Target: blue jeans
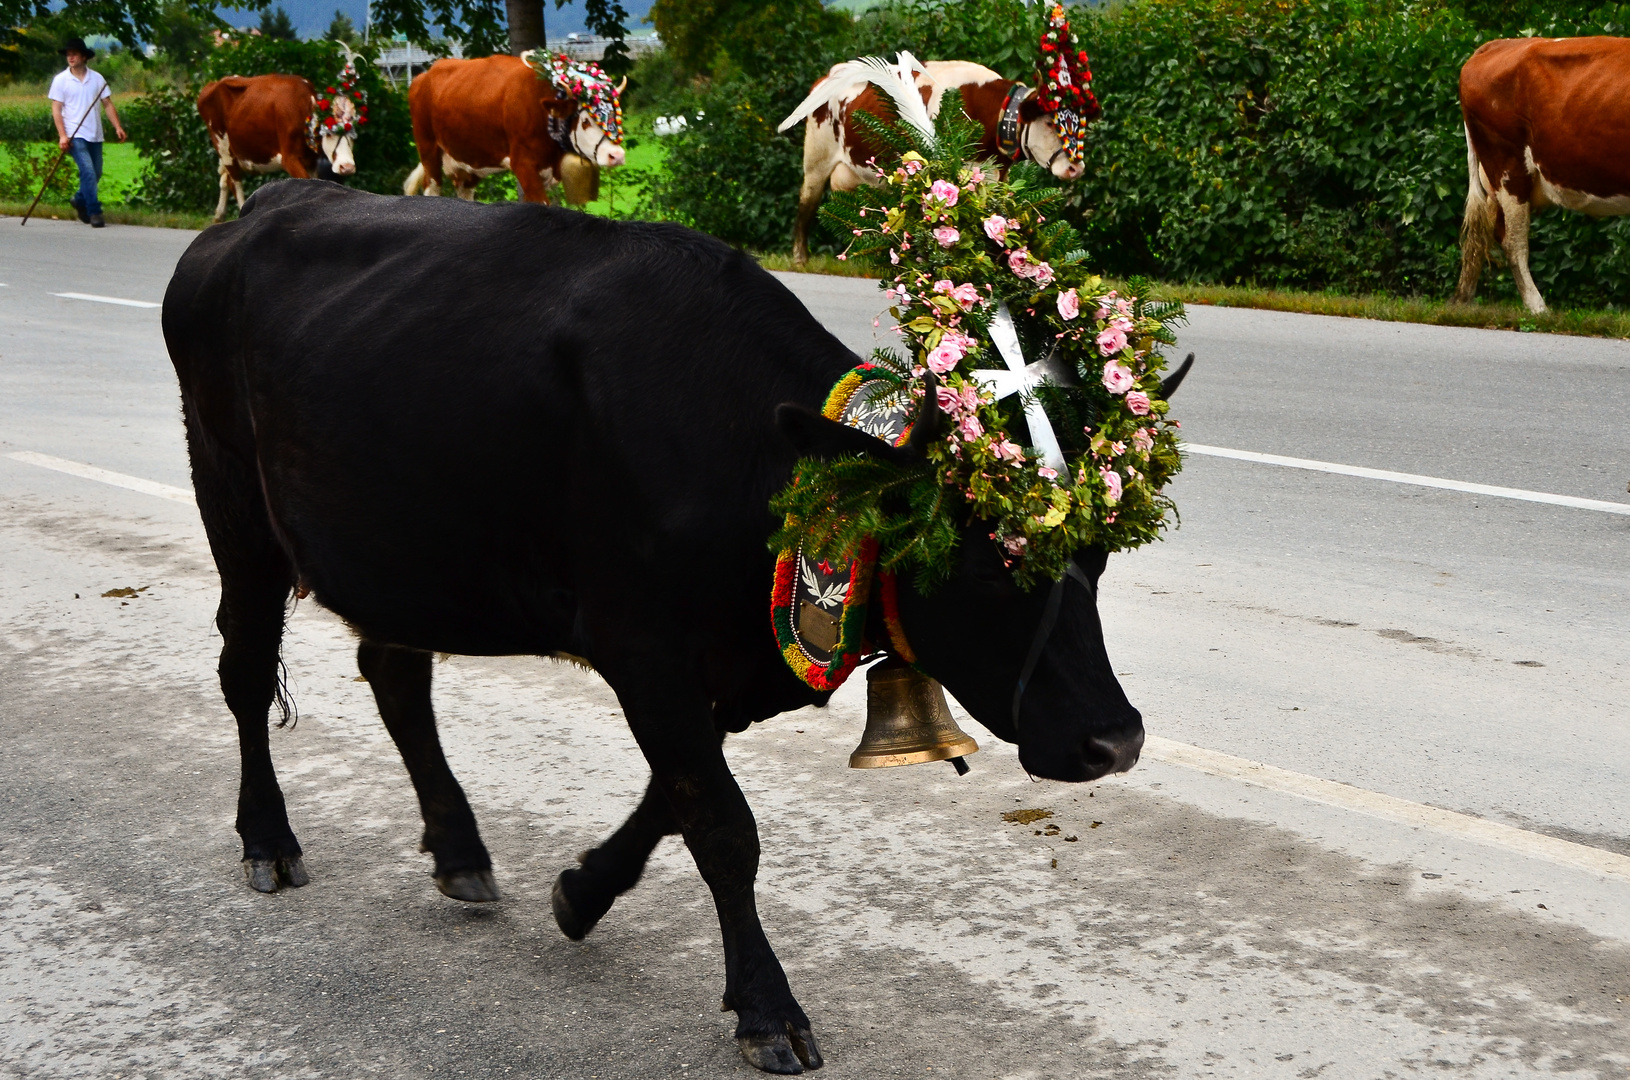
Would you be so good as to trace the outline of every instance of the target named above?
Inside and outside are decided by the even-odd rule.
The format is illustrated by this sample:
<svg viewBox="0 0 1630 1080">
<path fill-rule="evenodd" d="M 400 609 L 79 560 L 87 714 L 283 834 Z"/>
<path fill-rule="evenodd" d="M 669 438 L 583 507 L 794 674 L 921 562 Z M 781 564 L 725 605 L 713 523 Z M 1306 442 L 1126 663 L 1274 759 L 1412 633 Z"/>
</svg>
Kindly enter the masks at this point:
<svg viewBox="0 0 1630 1080">
<path fill-rule="evenodd" d="M 92 142 L 81 138 L 75 138 L 70 141 L 69 153 L 78 168 L 79 180 L 78 191 L 71 201 L 76 206 L 92 216 L 102 214 L 102 207 L 98 197 L 97 187 L 103 171 L 103 143 L 99 141 Z"/>
</svg>

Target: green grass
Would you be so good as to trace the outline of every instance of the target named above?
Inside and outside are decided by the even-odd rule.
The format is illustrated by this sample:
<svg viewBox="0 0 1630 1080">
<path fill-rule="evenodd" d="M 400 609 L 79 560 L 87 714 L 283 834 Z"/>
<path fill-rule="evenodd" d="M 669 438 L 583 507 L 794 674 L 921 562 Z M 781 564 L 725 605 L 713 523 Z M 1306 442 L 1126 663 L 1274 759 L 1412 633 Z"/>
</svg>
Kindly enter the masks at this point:
<svg viewBox="0 0 1630 1080">
<path fill-rule="evenodd" d="M 637 187 L 641 176 L 654 176 L 665 164 L 666 150 L 662 140 L 650 134 L 648 123 L 639 123 L 642 133 L 633 133 L 636 144 L 628 149 L 625 164 L 617 169 L 601 170 L 600 198 L 583 207 L 587 212 L 603 216 L 626 216 L 635 209 L 639 194 Z M 637 123 L 630 121 L 629 128 L 634 128 Z"/>
<path fill-rule="evenodd" d="M 109 141 L 104 147 L 103 177 L 99 187 L 99 197 L 106 206 L 114 206 L 122 203 L 140 171 L 141 165 L 140 156 L 134 144 Z M 60 167 L 72 178 L 78 177 L 71 159 L 65 159 Z M 9 159 L 4 146 L 0 144 L 0 170 L 9 166 Z"/>
<path fill-rule="evenodd" d="M 1462 304 L 1430 299 L 1381 296 L 1350 296 L 1243 286 L 1161 284 L 1156 287 L 1160 295 L 1190 304 L 1246 308 L 1437 325 L 1618 338 L 1630 338 L 1630 313 L 1619 311 L 1560 310 L 1534 315 L 1518 304 L 1477 302 Z"/>
<path fill-rule="evenodd" d="M 104 206 L 104 219 L 111 224 L 201 230 L 212 223 L 212 215 L 156 211 L 115 205 Z M 34 211 L 33 217 L 60 220 L 73 220 L 75 216 L 71 208 L 64 205 L 53 205 L 42 202 Z M 0 202 L 0 218 L 20 218 L 28 209 L 29 203 Z"/>
</svg>

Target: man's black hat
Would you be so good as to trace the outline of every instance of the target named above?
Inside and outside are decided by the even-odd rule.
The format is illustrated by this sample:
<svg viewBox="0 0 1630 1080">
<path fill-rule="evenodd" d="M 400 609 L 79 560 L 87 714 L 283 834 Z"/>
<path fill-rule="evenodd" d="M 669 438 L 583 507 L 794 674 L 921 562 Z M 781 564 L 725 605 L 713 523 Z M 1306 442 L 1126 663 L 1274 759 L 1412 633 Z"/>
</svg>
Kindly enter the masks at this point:
<svg viewBox="0 0 1630 1080">
<path fill-rule="evenodd" d="M 68 39 L 58 54 L 66 57 L 67 53 L 71 51 L 81 53 L 88 60 L 92 58 L 97 54 L 86 43 L 83 38 L 77 36 Z"/>
</svg>

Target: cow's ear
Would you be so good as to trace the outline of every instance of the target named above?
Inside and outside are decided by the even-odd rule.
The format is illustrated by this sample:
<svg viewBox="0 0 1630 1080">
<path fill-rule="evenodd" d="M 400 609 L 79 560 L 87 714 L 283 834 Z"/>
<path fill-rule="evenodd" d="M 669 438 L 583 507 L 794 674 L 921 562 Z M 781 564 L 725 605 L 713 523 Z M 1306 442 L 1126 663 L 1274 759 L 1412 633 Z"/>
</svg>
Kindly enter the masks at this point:
<svg viewBox="0 0 1630 1080">
<path fill-rule="evenodd" d="M 913 460 L 918 453 L 908 447 L 895 447 L 882 440 L 795 403 L 783 403 L 775 409 L 776 426 L 802 457 L 825 459 L 864 454 L 902 463 Z"/>
</svg>

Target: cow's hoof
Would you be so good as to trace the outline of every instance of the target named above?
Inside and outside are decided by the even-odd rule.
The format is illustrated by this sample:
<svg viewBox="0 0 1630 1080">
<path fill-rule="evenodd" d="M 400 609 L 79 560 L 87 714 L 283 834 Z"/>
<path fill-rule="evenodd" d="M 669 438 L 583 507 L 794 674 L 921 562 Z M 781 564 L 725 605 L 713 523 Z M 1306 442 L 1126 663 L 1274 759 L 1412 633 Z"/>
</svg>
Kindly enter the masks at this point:
<svg viewBox="0 0 1630 1080">
<path fill-rule="evenodd" d="M 245 859 L 242 864 L 246 878 L 251 888 L 261 893 L 273 893 L 283 886 L 297 888 L 305 886 L 310 880 L 300 855 L 268 859 Z"/>
<path fill-rule="evenodd" d="M 577 913 L 566 894 L 563 883 L 567 872 L 563 872 L 557 878 L 551 893 L 551 905 L 557 924 L 565 936 L 574 941 L 582 941 L 599 920 L 584 919 Z"/>
<path fill-rule="evenodd" d="M 824 1063 L 811 1032 L 807 1029 L 791 1029 L 791 1034 L 747 1036 L 738 1037 L 738 1047 L 743 1058 L 754 1067 L 773 1074 L 790 1075 L 802 1074 L 806 1068 L 812 1070 L 819 1069 Z"/>
<path fill-rule="evenodd" d="M 470 903 L 489 903 L 498 901 L 500 897 L 493 874 L 487 870 L 460 870 L 443 875 L 437 875 L 435 879 L 438 889 L 448 897 Z"/>
</svg>

